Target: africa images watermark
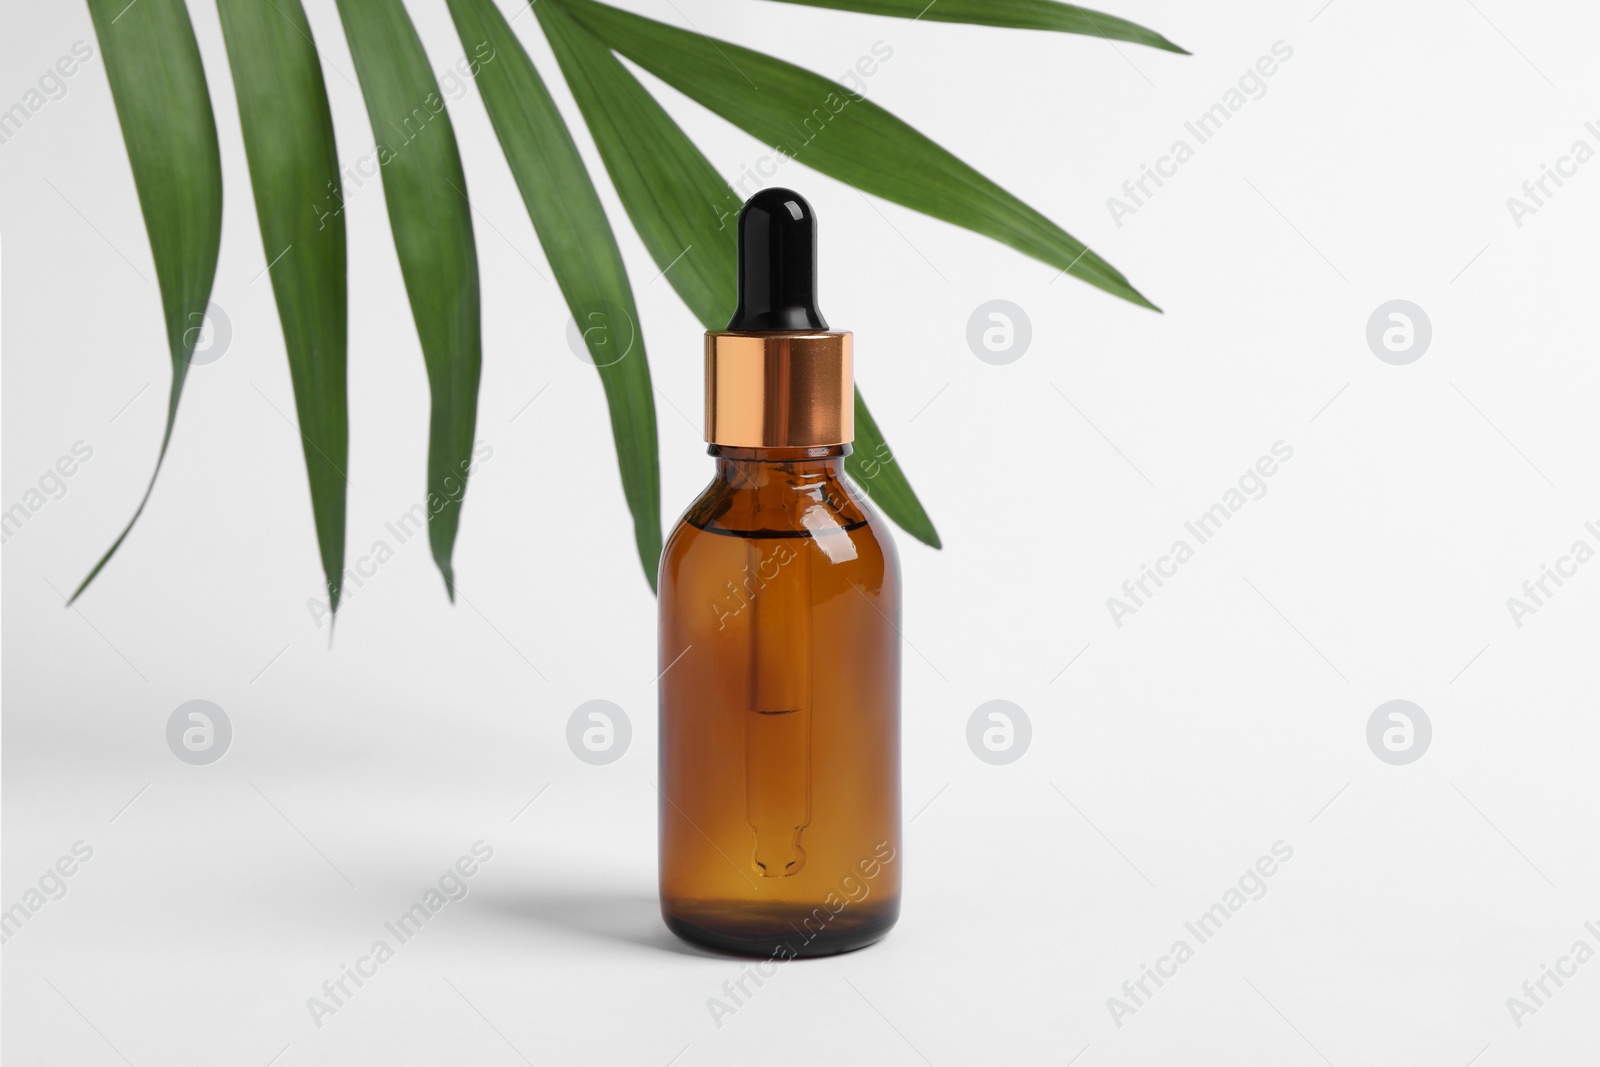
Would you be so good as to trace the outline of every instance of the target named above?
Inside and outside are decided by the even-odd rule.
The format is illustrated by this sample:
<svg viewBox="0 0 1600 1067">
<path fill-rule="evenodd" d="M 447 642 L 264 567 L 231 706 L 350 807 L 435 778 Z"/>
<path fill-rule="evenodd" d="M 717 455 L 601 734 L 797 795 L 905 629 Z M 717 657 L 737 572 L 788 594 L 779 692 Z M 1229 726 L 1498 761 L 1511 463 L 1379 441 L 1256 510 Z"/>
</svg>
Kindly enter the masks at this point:
<svg viewBox="0 0 1600 1067">
<path fill-rule="evenodd" d="M 1181 966 L 1195 956 L 1197 946 L 1206 944 L 1220 932 L 1226 922 L 1244 908 L 1247 902 L 1260 900 L 1268 893 L 1268 879 L 1293 857 L 1294 849 L 1282 839 L 1271 845 L 1270 855 L 1261 855 L 1222 895 L 1221 899 L 1193 920 L 1184 922 L 1184 929 L 1194 940 L 1193 946 L 1186 937 L 1176 938 L 1167 953 L 1156 958 L 1154 966 L 1141 963 L 1139 977 L 1123 981 L 1120 997 L 1115 995 L 1107 998 L 1106 1005 L 1116 1029 L 1122 1029 L 1125 1017 L 1137 1014 L 1168 981 L 1177 975 Z"/>
<path fill-rule="evenodd" d="M 1141 575 L 1122 584 L 1123 597 L 1107 597 L 1106 604 L 1112 620 L 1119 630 L 1127 617 L 1137 613 L 1168 580 L 1176 576 L 1179 567 L 1194 557 L 1197 548 L 1211 540 L 1233 516 L 1252 500 L 1259 500 L 1268 494 L 1268 480 L 1295 454 L 1293 448 L 1282 439 L 1272 444 L 1269 455 L 1262 455 L 1238 479 L 1235 487 L 1228 488 L 1218 502 L 1184 525 L 1194 544 L 1186 536 L 1177 539 L 1166 554 L 1158 557 L 1154 565 L 1141 564 Z"/>
<path fill-rule="evenodd" d="M 397 550 L 425 531 L 429 523 L 449 506 L 459 505 L 471 475 L 492 458 L 494 449 L 486 441 L 475 444 L 471 459 L 461 461 L 462 476 L 448 475 L 443 481 L 444 493 L 430 492 L 426 502 L 418 502 L 391 522 L 384 522 L 384 528 L 397 542 L 392 546 L 386 537 L 377 539 L 367 552 L 345 568 L 341 585 L 341 604 L 345 604 L 397 554 Z M 316 627 L 320 630 L 333 616 L 329 597 L 312 597 L 307 598 L 306 607 Z"/>
<path fill-rule="evenodd" d="M 1282 39 L 1271 44 L 1270 54 L 1261 56 L 1239 76 L 1235 86 L 1226 90 L 1219 100 L 1191 121 L 1184 122 L 1184 130 L 1195 142 L 1183 136 L 1174 141 L 1167 153 L 1157 158 L 1154 165 L 1141 164 L 1141 173 L 1135 178 L 1125 180 L 1120 188 L 1127 200 L 1114 196 L 1108 197 L 1106 205 L 1112 220 L 1120 230 L 1124 218 L 1138 213 L 1167 181 L 1177 176 L 1180 167 L 1196 156 L 1197 148 L 1215 137 L 1229 120 L 1250 102 L 1262 99 L 1268 92 L 1268 80 L 1295 55 L 1293 48 Z"/>
<path fill-rule="evenodd" d="M 463 56 L 438 79 L 441 94 L 430 92 L 420 103 L 397 121 L 391 117 L 387 124 L 398 137 L 395 141 L 377 140 L 373 147 L 350 164 L 341 166 L 339 183 L 327 182 L 328 194 L 319 205 L 312 205 L 319 222 L 319 230 L 326 227 L 328 219 L 342 214 L 347 202 L 397 157 L 399 151 L 418 138 L 446 109 L 447 102 L 459 101 L 465 94 L 467 85 L 476 78 L 482 67 L 496 58 L 496 50 L 485 40 L 477 45 L 471 57 Z"/>
<path fill-rule="evenodd" d="M 822 934 L 829 922 L 843 912 L 850 904 L 863 902 L 871 894 L 871 883 L 898 854 L 887 840 L 875 844 L 873 854 L 858 860 L 855 867 L 840 877 L 837 890 L 831 889 L 825 894 L 821 905 L 813 909 L 794 929 L 801 946 Z M 777 944 L 770 957 L 741 965 L 739 978 L 725 981 L 721 988 L 724 997 L 707 997 L 706 1005 L 715 1026 L 720 1029 L 727 1017 L 737 1014 L 766 983 L 777 974 L 779 965 L 797 957 L 801 953 L 787 940 Z"/>
<path fill-rule="evenodd" d="M 852 478 L 860 483 L 873 480 L 887 467 L 894 464 L 895 460 L 887 441 L 878 441 L 869 456 L 859 452 L 853 454 L 856 468 L 852 473 Z"/>
<path fill-rule="evenodd" d="M 72 43 L 68 54 L 62 56 L 36 80 L 36 84 L 27 89 L 20 100 L 0 112 L 0 144 L 5 144 L 16 138 L 27 123 L 49 103 L 64 98 L 69 90 L 67 80 L 73 77 L 94 54 L 94 46 L 81 39 Z"/>
<path fill-rule="evenodd" d="M 9 543 L 29 520 L 48 504 L 63 499 L 68 493 L 68 482 L 94 455 L 94 448 L 82 440 L 77 440 L 70 446 L 69 453 L 61 456 L 37 479 L 36 485 L 25 490 L 20 499 L 0 514 L 0 546 Z"/>
<path fill-rule="evenodd" d="M 326 1016 L 334 1015 L 347 1006 L 354 994 L 379 973 L 379 968 L 394 958 L 399 948 L 414 938 L 431 919 L 449 904 L 466 898 L 469 892 L 469 881 L 494 855 L 494 848 L 481 839 L 470 845 L 470 854 L 463 854 L 439 876 L 436 884 L 427 888 L 419 900 L 393 920 L 382 924 L 389 937 L 381 937 L 372 944 L 367 954 L 358 957 L 353 964 L 342 964 L 339 975 L 322 983 L 321 996 L 314 995 L 307 998 L 306 1005 L 316 1029 L 322 1027 Z"/>
<path fill-rule="evenodd" d="M 1571 579 L 1578 575 L 1580 567 L 1595 557 L 1597 553 L 1595 545 L 1600 545 L 1600 520 L 1585 523 L 1585 532 L 1594 539 L 1593 543 L 1583 538 L 1576 539 L 1566 553 L 1556 559 L 1554 566 L 1541 564 L 1538 578 L 1525 580 L 1522 587 L 1522 596 L 1507 597 L 1506 606 L 1517 629 L 1521 629 L 1527 616 L 1537 613 Z"/>
<path fill-rule="evenodd" d="M 797 558 L 798 554 L 786 541 L 779 540 L 773 549 L 753 565 L 746 563 L 736 587 L 734 580 L 725 581 L 726 595 L 710 602 L 711 611 L 719 631 L 726 628 L 730 619 L 735 619 L 778 575 L 783 566 Z"/>
<path fill-rule="evenodd" d="M 1587 140 L 1580 138 L 1572 143 L 1567 153 L 1557 158 L 1553 167 L 1542 162 L 1540 176 L 1522 182 L 1521 192 L 1526 199 L 1513 196 L 1507 198 L 1506 205 L 1512 221 L 1517 229 L 1523 228 L 1527 217 L 1535 214 L 1566 185 L 1566 180 L 1578 176 L 1578 169 L 1596 156 L 1596 149 Z M 1584 124 L 1585 131 L 1600 143 L 1600 122 L 1589 121 Z"/>
<path fill-rule="evenodd" d="M 1548 1002 L 1565 984 L 1565 980 L 1576 976 L 1579 967 L 1595 957 L 1597 951 L 1587 940 L 1580 938 L 1573 943 L 1568 952 L 1555 960 L 1554 966 L 1542 963 L 1539 977 L 1524 981 L 1521 990 L 1522 996 L 1507 997 L 1506 1005 L 1512 1021 L 1518 1030 L 1524 1026 L 1524 1018 L 1548 1006 Z M 1600 924 L 1588 920 L 1584 925 L 1586 932 L 1600 942 Z"/>
<path fill-rule="evenodd" d="M 78 872 L 81 865 L 88 862 L 94 855 L 93 847 L 81 839 L 71 845 L 69 854 L 63 854 L 39 876 L 35 885 L 24 891 L 20 900 L 0 914 L 0 946 L 10 942 L 27 922 L 48 904 L 63 899 L 69 891 L 68 879 Z"/>
<path fill-rule="evenodd" d="M 737 215 L 744 201 L 767 181 L 775 177 L 782 166 L 798 157 L 850 103 L 866 99 L 866 83 L 894 56 L 894 49 L 881 39 L 871 45 L 868 53 L 861 55 L 851 67 L 847 68 L 840 79 L 840 92 L 830 92 L 796 123 L 791 119 L 789 125 L 796 135 L 795 140 L 780 143 L 753 164 L 741 166 L 739 177 L 727 184 L 734 195 L 729 207 L 719 211 L 719 228 L 725 227 L 730 219 Z"/>
</svg>

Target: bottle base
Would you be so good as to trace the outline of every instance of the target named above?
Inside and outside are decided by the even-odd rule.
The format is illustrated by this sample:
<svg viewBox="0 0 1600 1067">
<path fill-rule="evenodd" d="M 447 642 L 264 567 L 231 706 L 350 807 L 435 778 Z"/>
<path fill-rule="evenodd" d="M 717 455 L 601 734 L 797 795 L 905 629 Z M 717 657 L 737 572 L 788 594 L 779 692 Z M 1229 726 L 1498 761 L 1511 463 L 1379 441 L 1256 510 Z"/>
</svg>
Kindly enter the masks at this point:
<svg viewBox="0 0 1600 1067">
<path fill-rule="evenodd" d="M 675 936 L 696 945 L 730 955 L 781 959 L 835 955 L 864 948 L 885 937 L 898 920 L 898 901 L 874 902 L 874 909 L 858 908 L 848 903 L 839 913 L 831 914 L 825 907 L 808 911 L 796 905 L 768 905 L 733 901 L 715 902 L 663 902 L 661 910 L 664 923 Z"/>
</svg>

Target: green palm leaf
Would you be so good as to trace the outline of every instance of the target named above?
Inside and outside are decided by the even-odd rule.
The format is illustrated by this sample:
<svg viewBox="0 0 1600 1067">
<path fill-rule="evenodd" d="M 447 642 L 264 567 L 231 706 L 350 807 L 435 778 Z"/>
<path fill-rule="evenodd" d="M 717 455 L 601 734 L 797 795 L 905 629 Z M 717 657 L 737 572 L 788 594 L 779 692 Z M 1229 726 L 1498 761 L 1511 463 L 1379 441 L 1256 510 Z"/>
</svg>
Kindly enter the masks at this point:
<svg viewBox="0 0 1600 1067">
<path fill-rule="evenodd" d="M 217 266 L 221 225 L 222 181 L 217 138 L 204 69 L 183 0 L 148 0 L 131 8 L 122 0 L 89 0 L 89 9 L 101 49 L 149 239 L 162 301 L 172 373 L 166 420 L 154 473 L 130 521 L 74 592 L 68 603 L 80 596 L 120 547 L 147 504 L 171 439 L 177 408 L 194 347 L 199 338 Z"/>
<path fill-rule="evenodd" d="M 331 116 L 318 56 L 300 0 L 217 0 L 233 77 L 258 219 L 287 352 L 330 611 L 337 612 L 342 584 L 348 451 L 346 358 L 347 344 L 346 244 L 339 169 Z"/>
<path fill-rule="evenodd" d="M 860 189 L 995 239 L 1123 299 L 1155 309 L 1115 268 L 1045 217 L 882 108 L 827 79 L 771 56 L 670 26 L 588 0 L 545 0 L 569 11 L 612 48 L 729 121 L 795 159 Z"/>
<path fill-rule="evenodd" d="M 432 399 L 427 479 L 430 545 L 450 597 L 455 598 L 452 556 L 471 459 L 481 367 L 480 298 L 476 253 L 465 180 L 452 124 L 419 38 L 400 0 L 337 0 L 373 129 L 391 226 L 425 361 Z"/>
<path fill-rule="evenodd" d="M 484 103 L 549 263 L 600 374 L 607 399 L 625 495 L 633 520 L 637 549 L 652 589 L 656 586 L 661 543 L 657 439 L 652 387 L 636 309 L 618 246 L 573 139 L 536 70 L 492 0 L 448 0 L 461 42 L 470 54 L 486 42 L 494 51 L 494 60 L 484 63 L 477 79 Z"/>
<path fill-rule="evenodd" d="M 540 2 L 533 8 L 589 127 L 618 195 L 658 267 L 707 330 L 724 329 L 734 309 L 737 244 L 734 222 L 742 205 L 706 158 L 646 90 L 601 41 L 557 5 Z"/>
<path fill-rule="evenodd" d="M 556 5 L 536 3 L 535 11 L 596 142 L 613 183 L 638 232 L 663 273 L 708 331 L 724 328 L 733 309 L 736 259 L 735 218 L 741 204 L 705 157 L 646 90 L 600 41 Z M 893 521 L 923 542 L 939 547 L 938 535 L 898 465 L 891 463 L 887 447 L 858 390 L 855 399 L 857 443 L 846 467 Z"/>
<path fill-rule="evenodd" d="M 846 461 L 846 468 L 853 480 L 870 494 L 874 502 L 897 524 L 933 548 L 942 548 L 942 542 L 929 517 L 911 487 L 857 388 L 854 397 L 855 442 L 853 451 Z"/>
<path fill-rule="evenodd" d="M 1187 51 L 1154 31 L 1113 15 L 1050 0 L 878 0 L 782 0 L 786 2 L 825 8 L 915 19 L 1073 33 L 1129 42 L 1186 55 Z"/>
</svg>

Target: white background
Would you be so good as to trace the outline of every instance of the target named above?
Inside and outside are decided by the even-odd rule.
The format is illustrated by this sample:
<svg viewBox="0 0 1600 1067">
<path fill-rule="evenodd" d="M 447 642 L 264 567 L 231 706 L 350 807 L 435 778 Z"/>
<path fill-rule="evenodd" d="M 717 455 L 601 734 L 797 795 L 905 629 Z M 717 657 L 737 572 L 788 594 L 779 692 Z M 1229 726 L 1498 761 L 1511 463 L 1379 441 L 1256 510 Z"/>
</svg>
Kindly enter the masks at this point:
<svg viewBox="0 0 1600 1067">
<path fill-rule="evenodd" d="M 452 609 L 419 537 L 349 599 L 332 646 L 305 606 L 321 581 L 283 353 L 214 9 L 192 4 L 223 147 L 226 222 L 215 293 L 235 332 L 224 358 L 191 373 L 168 462 L 142 521 L 75 611 L 61 603 L 136 506 L 156 454 L 169 371 L 147 242 L 99 55 L 3 145 L 4 507 L 82 439 L 95 454 L 4 547 L 4 907 L 81 839 L 95 854 L 4 948 L 4 1055 L 15 1064 L 676 1063 L 1551 1065 L 1594 1061 L 1600 1016 L 1600 959 L 1515 1025 L 1505 1002 L 1600 922 L 1595 773 L 1600 562 L 1591 562 L 1518 628 L 1505 603 L 1600 521 L 1595 302 L 1600 161 L 1591 161 L 1518 228 L 1505 202 L 1600 122 L 1592 5 L 1470 0 L 1114 4 L 1197 53 L 1189 58 L 1095 39 L 859 16 L 748 0 L 636 0 L 627 6 L 838 75 L 880 40 L 894 49 L 868 94 L 1089 242 L 1166 311 L 1135 309 L 1003 247 L 788 164 L 776 178 L 810 197 L 822 220 L 823 311 L 856 335 L 859 382 L 946 543 L 941 553 L 899 537 L 905 576 L 904 914 L 888 939 L 861 954 L 789 965 L 719 1027 L 706 1006 L 741 965 L 674 942 L 654 912 L 654 604 L 635 559 L 596 373 L 566 349 L 564 308 L 474 90 L 451 108 L 475 205 L 484 291 L 485 361 L 478 433 L 495 451 L 470 484 L 456 559 L 464 601 Z M 428 394 L 378 185 L 350 200 L 351 560 L 422 495 Z M 710 475 L 699 434 L 700 328 L 657 273 L 603 177 L 600 185 L 635 283 L 657 390 L 666 523 Z M 454 903 L 318 1029 L 306 1002 L 479 838 L 495 853 Z M 1280 439 L 1295 454 L 1227 527 L 1119 629 L 1105 604 Z M 1280 40 L 1294 56 L 1147 204 L 1117 227 L 1105 204 Z M 1294 858 L 1135 1014 L 1115 1025 L 1107 1004 L 1280 839 Z M 12 104 L 92 26 L 81 3 L 14 4 L 0 48 L 0 107 Z M 373 144 L 332 3 L 309 3 L 346 162 Z M 627 709 L 635 738 L 619 763 L 592 768 L 566 748 L 567 715 L 596 697 Z M 233 748 L 209 768 L 180 763 L 164 741 L 171 711 L 199 697 L 227 710 Z M 1419 362 L 1391 367 L 1367 349 L 1367 317 L 1394 297 L 1425 308 L 1435 336 Z M 968 715 L 999 697 L 1031 716 L 1032 748 L 1008 767 L 980 763 L 964 741 Z M 1367 717 L 1395 697 L 1425 708 L 1434 740 L 1418 763 L 1391 767 L 1367 748 Z M 996 297 L 1026 309 L 1034 341 L 1010 366 L 981 363 L 964 339 L 969 314 Z M 645 76 L 727 178 L 769 150 Z M 462 55 L 443 3 L 409 4 L 438 71 Z M 515 23 L 599 173 L 598 160 L 534 21 Z"/>
</svg>

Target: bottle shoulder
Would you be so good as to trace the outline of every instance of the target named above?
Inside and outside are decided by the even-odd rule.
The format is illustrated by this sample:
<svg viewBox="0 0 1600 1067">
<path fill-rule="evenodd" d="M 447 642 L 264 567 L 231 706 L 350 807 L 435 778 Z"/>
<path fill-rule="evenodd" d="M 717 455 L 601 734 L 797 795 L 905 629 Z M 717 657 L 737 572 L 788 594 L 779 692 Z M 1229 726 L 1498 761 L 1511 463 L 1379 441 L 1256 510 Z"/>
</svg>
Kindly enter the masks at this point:
<svg viewBox="0 0 1600 1067">
<path fill-rule="evenodd" d="M 824 568 L 850 574 L 853 582 L 871 591 L 898 585 L 898 557 L 889 528 L 859 488 L 842 477 L 824 479 L 773 479 L 759 486 L 734 484 L 723 478 L 714 479 L 689 506 L 671 529 L 662 556 L 662 589 L 690 571 L 727 569 L 729 559 L 751 552 L 763 555 L 804 551 Z"/>
<path fill-rule="evenodd" d="M 711 534 L 758 539 L 804 538 L 868 528 L 881 523 L 860 489 L 840 475 L 776 467 L 715 477 L 685 511 L 678 521 Z"/>
</svg>

